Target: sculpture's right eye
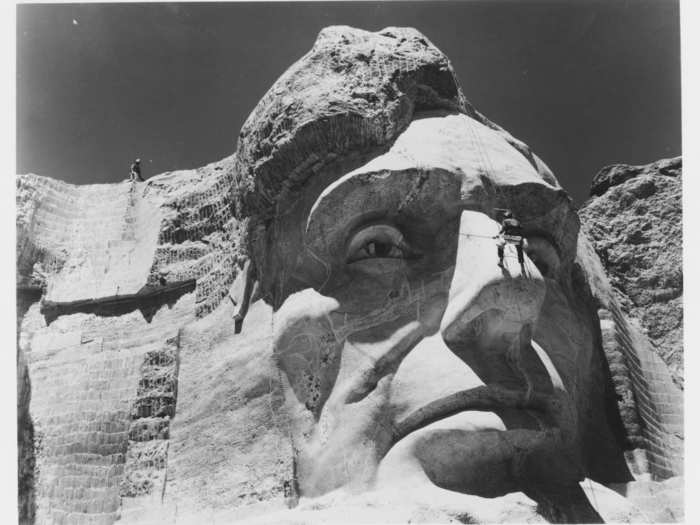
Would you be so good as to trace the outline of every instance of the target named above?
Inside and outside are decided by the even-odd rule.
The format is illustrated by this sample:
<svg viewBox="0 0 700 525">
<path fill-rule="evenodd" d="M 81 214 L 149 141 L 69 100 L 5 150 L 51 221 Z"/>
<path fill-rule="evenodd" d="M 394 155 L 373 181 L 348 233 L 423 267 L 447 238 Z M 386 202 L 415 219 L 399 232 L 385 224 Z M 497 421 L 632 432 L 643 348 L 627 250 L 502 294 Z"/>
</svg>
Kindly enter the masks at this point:
<svg viewBox="0 0 700 525">
<path fill-rule="evenodd" d="M 385 224 L 376 224 L 367 227 L 361 230 L 354 235 L 348 244 L 346 259 L 347 264 L 363 260 L 372 259 L 408 259 L 416 257 L 416 253 L 410 247 L 399 230 L 392 226 Z"/>
</svg>

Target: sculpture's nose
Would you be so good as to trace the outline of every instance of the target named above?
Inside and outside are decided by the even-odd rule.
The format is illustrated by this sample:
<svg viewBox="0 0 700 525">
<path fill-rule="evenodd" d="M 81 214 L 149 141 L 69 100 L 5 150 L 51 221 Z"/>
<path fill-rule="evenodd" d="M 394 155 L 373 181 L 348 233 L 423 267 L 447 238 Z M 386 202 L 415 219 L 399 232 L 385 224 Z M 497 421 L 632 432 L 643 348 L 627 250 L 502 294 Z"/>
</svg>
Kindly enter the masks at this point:
<svg viewBox="0 0 700 525">
<path fill-rule="evenodd" d="M 464 332 L 475 319 L 490 311 L 500 312 L 498 317 L 519 333 L 521 326 L 535 323 L 544 298 L 545 289 L 543 279 L 534 264 L 524 254 L 524 264 L 520 264 L 516 256 L 517 250 L 515 245 L 505 245 L 503 265 L 499 266 L 497 247 L 498 224 L 483 213 L 471 211 L 463 211 L 460 220 L 459 236 L 454 273 L 450 287 L 448 305 L 442 319 L 441 328 L 444 337 L 449 340 L 462 337 Z"/>
<path fill-rule="evenodd" d="M 545 289 L 543 278 L 532 261 L 525 254 L 522 265 L 518 260 L 516 244 L 505 246 L 503 263 L 500 267 L 497 246 L 498 224 L 483 213 L 463 210 L 460 220 L 459 236 L 454 273 L 450 286 L 448 304 L 441 322 L 442 337 L 449 348 L 469 365 L 486 382 L 516 380 L 520 385 L 525 377 L 521 361 L 526 359 L 525 353 L 531 352 L 530 343 L 532 328 L 536 321 L 544 299 Z"/>
</svg>

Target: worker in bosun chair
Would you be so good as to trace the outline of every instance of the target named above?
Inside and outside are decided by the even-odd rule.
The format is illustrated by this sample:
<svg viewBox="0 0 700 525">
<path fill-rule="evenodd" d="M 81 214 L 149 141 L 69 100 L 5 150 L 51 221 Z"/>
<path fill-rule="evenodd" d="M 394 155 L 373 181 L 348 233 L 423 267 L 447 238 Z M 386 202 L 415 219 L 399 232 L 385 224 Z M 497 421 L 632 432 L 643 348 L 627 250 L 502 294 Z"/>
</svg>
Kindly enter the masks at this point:
<svg viewBox="0 0 700 525">
<path fill-rule="evenodd" d="M 137 158 L 132 164 L 130 168 L 130 181 L 138 180 L 143 182 L 144 180 L 141 175 L 140 158 Z"/>
<path fill-rule="evenodd" d="M 497 243 L 497 247 L 499 260 L 499 266 L 503 267 L 504 251 L 506 243 L 514 244 L 516 245 L 518 260 L 522 267 L 524 264 L 524 255 L 525 241 L 523 236 L 522 227 L 519 221 L 515 218 L 510 210 L 504 210 L 502 221 Z"/>
</svg>

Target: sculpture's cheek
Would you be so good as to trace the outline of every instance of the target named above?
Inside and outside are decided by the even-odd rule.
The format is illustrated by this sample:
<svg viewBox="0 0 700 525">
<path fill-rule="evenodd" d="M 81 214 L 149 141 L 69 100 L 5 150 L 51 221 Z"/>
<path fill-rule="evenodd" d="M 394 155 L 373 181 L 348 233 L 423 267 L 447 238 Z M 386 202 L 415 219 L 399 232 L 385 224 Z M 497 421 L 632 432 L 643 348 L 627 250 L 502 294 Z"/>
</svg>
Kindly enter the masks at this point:
<svg viewBox="0 0 700 525">
<path fill-rule="evenodd" d="M 345 308 L 353 295 L 346 295 L 341 302 L 310 289 L 291 295 L 276 313 L 274 323 L 274 355 L 282 377 L 297 455 L 296 462 L 301 493 L 307 495 L 320 494 L 341 486 L 370 483 L 380 459 L 392 445 L 394 419 L 389 406 L 389 390 L 393 374 L 405 356 L 428 332 L 437 330 L 446 299 L 446 293 L 439 278 L 431 282 L 406 287 L 394 297 L 387 297 L 383 307 L 352 312 Z"/>
<path fill-rule="evenodd" d="M 337 302 L 310 289 L 289 296 L 274 317 L 273 352 L 278 366 L 290 388 L 293 400 L 301 409 L 310 411 L 316 420 L 332 388 L 339 368 L 341 343 L 337 337 L 330 316 L 331 312 L 337 308 Z"/>
<path fill-rule="evenodd" d="M 583 379 L 590 375 L 590 364 L 593 354 L 593 345 L 592 334 L 586 324 L 585 317 L 587 313 L 585 305 L 581 302 L 567 298 L 562 289 L 556 282 L 548 280 L 546 294 L 541 314 L 535 327 L 533 338 L 545 349 L 561 377 L 565 388 L 573 398 L 577 398 L 581 395 L 579 388 Z"/>
</svg>

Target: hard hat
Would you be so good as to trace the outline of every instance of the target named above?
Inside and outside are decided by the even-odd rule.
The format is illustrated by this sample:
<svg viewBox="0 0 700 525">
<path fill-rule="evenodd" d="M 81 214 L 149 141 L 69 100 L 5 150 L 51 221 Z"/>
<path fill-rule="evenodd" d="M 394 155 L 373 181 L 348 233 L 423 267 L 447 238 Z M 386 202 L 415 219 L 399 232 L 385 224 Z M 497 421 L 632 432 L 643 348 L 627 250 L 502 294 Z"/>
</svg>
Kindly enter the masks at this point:
<svg viewBox="0 0 700 525">
<path fill-rule="evenodd" d="M 136 158 L 135 161 L 136 163 L 140 163 L 140 158 Z"/>
</svg>

